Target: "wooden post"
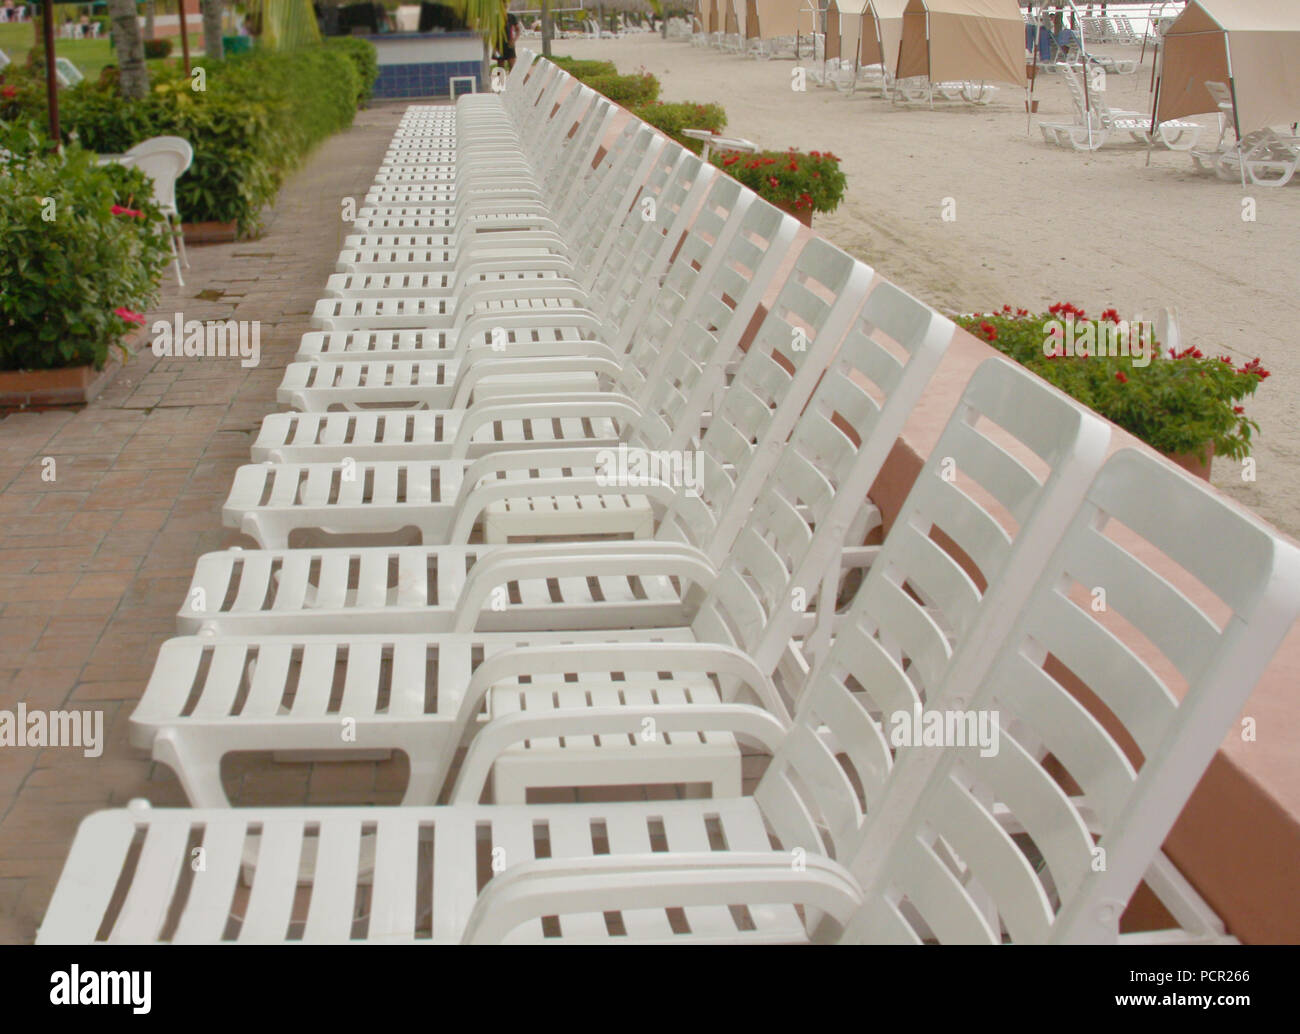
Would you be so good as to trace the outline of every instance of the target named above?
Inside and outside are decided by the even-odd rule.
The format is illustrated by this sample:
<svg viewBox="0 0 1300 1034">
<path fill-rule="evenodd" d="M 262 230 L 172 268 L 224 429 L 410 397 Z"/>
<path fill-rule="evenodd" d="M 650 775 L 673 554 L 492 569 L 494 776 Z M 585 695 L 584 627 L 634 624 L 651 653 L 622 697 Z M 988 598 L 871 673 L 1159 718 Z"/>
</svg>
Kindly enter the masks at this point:
<svg viewBox="0 0 1300 1034">
<path fill-rule="evenodd" d="M 178 0 L 178 11 L 184 69 L 187 79 L 191 74 L 191 64 L 185 8 L 185 0 Z"/>
<path fill-rule="evenodd" d="M 42 0 L 43 25 L 42 29 L 45 51 L 47 102 L 50 136 L 56 150 L 61 147 L 58 105 L 58 87 L 55 60 L 55 45 L 53 4 L 52 0 Z"/>
</svg>

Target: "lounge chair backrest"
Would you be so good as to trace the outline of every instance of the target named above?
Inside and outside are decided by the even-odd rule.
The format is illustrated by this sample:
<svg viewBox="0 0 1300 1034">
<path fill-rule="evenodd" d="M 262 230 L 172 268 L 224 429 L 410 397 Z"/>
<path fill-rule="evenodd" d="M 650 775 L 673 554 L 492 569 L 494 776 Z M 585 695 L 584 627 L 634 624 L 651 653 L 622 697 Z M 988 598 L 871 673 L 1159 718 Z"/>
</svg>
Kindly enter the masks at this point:
<svg viewBox="0 0 1300 1034">
<path fill-rule="evenodd" d="M 785 453 L 795 422 L 809 415 L 805 404 L 843 339 L 873 277 L 871 269 L 826 242 L 815 238 L 804 247 L 755 333 L 731 381 L 712 408 L 709 426 L 696 453 L 698 487 L 678 494 L 661 524 L 659 537 L 690 542 L 706 549 L 716 567 L 723 563 L 759 489 L 770 484 L 774 467 Z M 722 368 L 716 365 L 711 372 L 716 389 L 723 386 Z"/>
<path fill-rule="evenodd" d="M 176 180 L 189 168 L 193 160 L 193 149 L 187 140 L 173 136 L 161 136 L 148 139 L 134 146 L 124 153 L 130 164 L 144 171 L 153 183 L 154 198 L 161 208 L 175 212 L 176 208 L 175 189 Z"/>
<path fill-rule="evenodd" d="M 951 323 L 888 283 L 875 289 L 823 375 L 772 472 L 766 478 L 727 556 L 719 560 L 720 578 L 699 611 L 694 626 L 699 636 L 734 643 L 751 652 L 764 670 L 773 670 L 831 569 L 839 570 L 840 553 L 866 504 L 867 496 L 912 408 L 952 338 Z"/>
<path fill-rule="evenodd" d="M 687 240 L 673 261 L 648 324 L 657 323 L 667 330 L 678 318 L 670 313 L 689 302 L 690 314 L 674 348 L 657 350 L 655 364 L 639 363 L 634 372 L 645 377 L 639 399 L 643 412 L 629 438 L 638 447 L 678 451 L 691 448 L 701 432 L 696 416 L 713 403 L 728 364 L 736 357 L 744 333 L 777 271 L 788 258 L 798 229 L 797 222 L 727 177 L 718 177 L 691 227 Z M 739 223 L 723 216 L 743 209 Z"/>
<path fill-rule="evenodd" d="M 659 288 L 660 279 L 679 240 L 686 234 L 691 217 L 699 206 L 718 172 L 684 149 L 669 145 L 660 150 L 653 166 L 634 203 L 621 216 L 621 225 L 610 254 L 616 259 L 597 270 L 593 294 L 606 298 L 607 322 L 618 331 L 609 343 L 619 354 L 626 350 L 634 335 L 642 331 L 640 310 L 649 305 Z M 653 202 L 653 219 L 646 218 L 648 200 Z"/>
<path fill-rule="evenodd" d="M 870 904 L 853 936 L 869 940 L 1109 942 L 1117 938 L 1119 918 L 1195 786 L 1300 610 L 1300 551 L 1184 474 L 1146 454 L 1124 449 L 1107 462 L 1032 591 L 988 676 L 963 706 L 975 713 L 996 711 L 1001 732 L 996 753 L 969 746 L 927 750 L 933 769 L 903 824 L 868 832 L 861 854 L 889 855 L 866 890 Z M 1195 602 L 1179 587 L 1195 584 Z"/>
<path fill-rule="evenodd" d="M 1055 544 L 1102 459 L 1109 434 L 1105 422 L 1015 365 L 992 358 L 977 368 L 947 426 L 919 474 L 801 703 L 794 728 L 755 792 L 767 815 L 779 816 L 777 834 L 786 846 L 827 851 L 846 861 L 857 848 L 865 815 L 873 816 L 894 766 L 885 728 L 889 716 L 925 704 L 940 692 L 970 695 L 996 656 L 995 651 L 1032 586 L 1036 571 Z"/>
</svg>

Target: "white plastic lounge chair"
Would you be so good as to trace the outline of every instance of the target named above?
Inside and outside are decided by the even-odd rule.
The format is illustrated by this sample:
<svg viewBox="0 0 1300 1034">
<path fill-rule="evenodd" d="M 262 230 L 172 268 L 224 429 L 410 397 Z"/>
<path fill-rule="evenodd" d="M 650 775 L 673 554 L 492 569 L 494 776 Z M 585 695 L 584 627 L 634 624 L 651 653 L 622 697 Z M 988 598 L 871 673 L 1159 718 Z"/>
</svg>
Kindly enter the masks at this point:
<svg viewBox="0 0 1300 1034">
<path fill-rule="evenodd" d="M 949 747 L 910 785 L 901 772 L 924 754 L 909 747 L 896 771 L 862 677 L 846 664 L 815 680 L 791 734 L 781 737 L 745 708 L 645 708 L 663 729 L 735 727 L 775 744 L 776 756 L 752 801 L 692 801 L 513 807 L 475 805 L 490 751 L 505 738 L 579 718 L 574 712 L 511 718 L 514 727 L 492 745 L 492 725 L 476 741 L 452 805 L 444 808 L 151 811 L 145 806 L 97 815 L 83 824 L 38 939 L 44 943 L 92 941 L 106 927 L 108 940 L 364 940 L 541 938 L 580 940 L 765 939 L 776 935 L 774 901 L 814 901 L 832 875 L 842 884 L 829 917 L 858 941 L 1115 941 L 1120 913 L 1248 692 L 1295 618 L 1300 569 L 1295 551 L 1168 468 L 1121 453 L 1098 478 L 1085 509 L 1021 618 L 1078 653 L 1115 708 L 1104 727 L 1072 692 L 1034 668 L 1046 643 L 1026 655 L 1015 638 L 1004 653 L 1018 668 L 1010 687 L 991 677 L 976 698 L 1017 709 L 998 753 Z M 1098 512 L 1113 516 L 1203 574 L 1235 614 L 1221 629 L 1183 601 L 1185 616 L 1204 625 L 1203 638 L 1160 636 L 1190 675 L 1181 701 L 1139 668 L 1140 684 L 1154 689 L 1133 700 L 1106 661 L 1134 665 L 1129 649 L 1099 629 L 1090 646 L 1071 639 L 1071 630 L 1102 623 L 1085 606 L 1068 611 L 1065 629 L 1039 607 L 1061 610 L 1061 578 L 1083 560 L 1123 555 L 1098 540 Z M 1164 579 L 1129 561 L 1129 611 L 1158 626 L 1172 592 Z M 1228 534 L 1250 566 L 1227 568 L 1210 552 L 1184 548 L 1209 524 Z M 478 827 L 508 866 L 481 891 L 471 878 Z M 1045 751 L 1081 775 L 1085 801 L 1072 800 L 1040 763 Z M 434 852 L 432 899 L 417 903 L 417 864 L 426 851 Z M 218 864 L 192 879 L 188 847 L 195 835 Z M 1146 755 L 1138 770 L 1112 731 L 1115 721 L 1124 724 Z M 783 931 L 791 939 L 836 939 L 842 931 L 829 924 Z M 256 850 L 251 897 L 237 885 L 250 848 Z M 852 869 L 851 876 L 819 860 L 827 842 Z M 306 914 L 290 909 L 298 883 L 313 886 Z M 790 849 L 808 844 L 808 880 L 790 862 Z M 726 851 L 707 839 L 706 814 L 722 827 Z M 867 779 L 865 821 L 859 794 L 842 765 Z M 620 728 L 594 709 L 581 716 L 591 728 Z M 725 913 L 739 901 L 751 905 L 744 925 Z M 359 916 L 352 910 L 359 886 L 374 888 Z M 662 912 L 684 906 L 685 928 Z M 249 901 L 232 929 L 230 905 Z M 798 873 L 776 893 L 777 873 Z M 114 889 L 131 891 L 112 913 Z M 128 861 L 133 843 L 142 850 L 133 872 Z M 363 840 L 363 822 L 377 832 L 375 842 Z M 602 917 L 617 915 L 616 938 Z M 1154 591 L 1160 604 L 1140 606 Z"/>
<path fill-rule="evenodd" d="M 551 671 L 549 656 L 568 674 L 575 664 L 608 665 L 607 671 L 642 671 L 634 646 L 597 646 L 603 633 L 528 633 L 529 651 L 495 667 L 488 663 L 464 686 L 474 658 L 521 646 L 526 634 L 465 632 L 403 636 L 199 637 L 165 643 L 148 689 L 132 719 L 134 741 L 177 771 L 191 801 L 204 806 L 225 803 L 218 774 L 221 755 L 230 750 L 285 749 L 313 750 L 404 749 L 411 763 L 406 803 L 435 800 L 458 743 L 479 724 L 485 699 L 490 713 L 558 707 L 545 679 L 532 691 L 513 676 Z M 858 595 L 864 606 L 881 602 L 880 622 L 907 597 L 903 581 L 942 616 L 926 620 L 941 636 L 939 650 L 947 656 L 946 633 L 958 635 L 969 628 L 980 594 L 971 580 L 961 591 L 934 566 L 945 554 L 927 535 L 935 525 L 975 563 L 991 585 L 1008 582 L 1028 590 L 1034 565 L 1047 555 L 1101 459 L 1108 435 L 1104 423 L 1007 363 L 994 361 L 982 366 L 903 509 L 907 520 L 895 524 Z M 721 644 L 746 651 L 765 677 L 774 673 L 804 615 L 790 604 L 797 591 L 811 599 L 837 559 L 867 486 L 854 478 L 875 471 L 865 451 L 853 458 L 855 469 L 833 496 L 802 517 L 795 507 L 800 490 L 777 505 L 756 507 L 688 629 L 653 629 L 665 641 Z M 672 783 L 677 749 L 636 753 L 637 745 L 614 740 L 589 758 L 571 743 L 578 762 L 602 768 L 586 785 Z M 496 782 L 499 801 L 531 787 L 572 785 L 571 766 L 560 771 L 547 761 L 560 744 L 531 742 L 511 752 L 509 772 Z M 1041 482 L 974 425 L 978 414 L 990 418 L 1048 469 Z M 710 692 L 693 665 L 721 662 L 717 653 L 702 645 L 684 651 L 670 670 L 665 657 L 655 671 L 688 669 L 677 683 L 708 698 Z M 907 622 L 891 638 L 919 665 L 913 677 L 932 684 L 942 657 L 918 651 L 920 628 Z M 694 763 L 697 774 L 712 766 L 717 784 L 736 780 L 738 759 L 712 746 Z M 768 709 L 788 721 L 787 704 L 747 669 L 746 682 Z M 944 478 L 951 464 L 995 501 L 993 511 Z M 346 744 L 338 734 L 343 717 L 355 720 L 355 740 Z M 1021 528 L 1006 529 L 993 514 L 1006 505 Z M 728 652 L 720 674 L 738 674 L 733 654 Z M 330 686 L 345 687 L 343 701 L 331 700 Z M 393 656 L 393 676 L 382 673 L 385 654 Z M 247 665 L 265 651 L 269 664 Z M 996 611 L 1010 620 L 1014 605 Z M 582 556 L 569 566 L 581 574 Z"/>
<path fill-rule="evenodd" d="M 1098 150 L 1117 133 L 1126 133 L 1135 141 L 1152 145 L 1158 143 L 1172 150 L 1191 150 L 1202 128 L 1197 124 L 1183 120 L 1170 120 L 1158 125 L 1154 138 L 1150 133 L 1151 119 L 1149 114 L 1111 109 L 1105 99 L 1105 91 L 1091 91 L 1085 102 L 1084 88 L 1074 67 L 1061 63 L 1057 67 L 1070 93 L 1075 110 L 1075 123 L 1038 123 L 1046 141 L 1078 150 Z"/>
<path fill-rule="evenodd" d="M 626 716 L 595 709 L 498 718 L 476 737 L 450 806 L 437 808 L 151 810 L 143 802 L 84 821 L 37 938 L 40 943 L 73 943 L 151 941 L 350 941 L 547 939 L 572 941 L 838 939 L 866 942 L 1110 942 L 1153 938 L 1119 935 L 1119 916 L 1141 879 L 1166 876 L 1158 849 L 1235 716 L 1297 615 L 1300 559 L 1295 549 L 1163 464 L 1127 450 L 1106 464 L 983 683 L 969 700 L 951 701 L 941 689 L 929 704 L 994 707 L 1009 715 L 997 752 L 984 757 L 978 747 L 890 748 L 883 714 L 914 696 L 908 673 L 894 661 L 873 665 L 880 641 L 866 627 L 863 652 L 845 638 L 815 675 L 791 732 L 784 735 L 744 706 L 640 708 L 663 731 L 736 729 L 772 746 L 775 756 L 752 799 L 511 807 L 476 804 L 495 750 L 514 739 L 575 722 L 609 736 L 632 729 Z M 1101 572 L 1118 611 L 1141 627 L 1187 680 L 1181 700 L 1107 628 L 1105 613 L 1068 602 L 1068 584 Z M 1153 547 L 1200 578 L 1232 616 L 1211 620 L 1147 565 Z M 1218 940 L 1222 930 L 1192 894 L 1163 897 L 1189 933 Z M 1064 658 L 1109 711 L 1105 716 L 1041 666 L 1047 653 Z M 506 868 L 479 889 L 475 831 L 483 829 Z M 826 917 L 810 930 L 773 903 L 814 903 Z M 1136 530 L 1151 545 L 1135 552 L 1105 522 Z M 431 899 L 417 900 L 417 871 L 432 857 Z M 195 875 L 188 850 L 197 836 L 208 863 Z M 1048 758 L 1075 778 L 1082 794 L 1064 790 Z M 1222 553 L 1198 548 L 1208 526 L 1226 546 Z M 902 698 L 877 688 L 886 670 Z M 828 843 L 850 872 L 822 859 Z M 795 847 L 806 848 L 806 868 L 790 864 Z M 725 850 L 708 837 L 709 818 L 722 834 Z M 1143 753 L 1139 762 L 1123 744 L 1127 735 Z M 729 907 L 748 904 L 744 923 Z"/>
<path fill-rule="evenodd" d="M 868 898 L 881 902 L 869 939 L 1105 943 L 1120 939 L 1168 941 L 1168 934 L 1118 936 L 1119 917 L 1145 873 L 1186 934 L 1210 941 L 1223 937 L 1222 925 L 1159 855 L 1161 844 L 1300 609 L 1300 554 L 1253 519 L 1221 502 L 1208 488 L 1145 454 L 1125 449 L 1107 462 L 1038 582 L 986 679 L 970 694 L 953 682 L 924 704 L 930 710 L 997 711 L 1001 733 L 1000 750 L 986 758 L 978 747 L 904 748 L 890 761 L 883 739 L 858 732 L 835 738 L 874 806 L 867 816 L 855 871 Z M 897 707 L 857 674 L 857 703 L 867 713 Z M 836 643 L 844 661 L 826 664 L 838 683 L 858 670 L 847 639 Z M 1195 602 L 1169 581 L 1171 569 L 1191 575 L 1207 592 Z M 866 849 L 881 836 L 900 847 L 892 852 Z M 1223 549 L 1204 550 L 1207 532 Z M 1105 606 L 1095 607 L 1098 587 L 1105 591 Z M 1145 639 L 1138 654 L 1133 628 Z M 839 793 L 828 777 L 824 794 Z"/>
<path fill-rule="evenodd" d="M 508 320 L 492 312 L 468 320 L 459 332 L 418 331 L 313 333 L 303 339 L 298 360 L 287 367 L 277 398 L 303 412 L 323 412 L 335 407 L 353 410 L 376 407 L 460 408 L 490 395 L 598 390 L 601 378 L 617 377 L 622 360 L 654 300 L 660 277 L 715 175 L 692 156 L 682 158 L 673 169 L 659 163 L 641 195 L 655 205 L 655 220 L 642 219 L 643 208 L 632 203 L 643 187 L 633 179 L 627 190 L 610 191 L 612 202 L 596 208 L 605 214 L 606 232 L 592 235 L 576 250 L 571 280 L 590 303 L 581 323 L 560 317 L 544 324 L 525 313 L 507 314 Z M 553 279 L 527 272 L 533 259 L 476 262 L 463 277 L 507 285 L 525 277 L 542 284 Z M 411 290 L 421 293 L 442 289 L 442 281 L 419 276 Z M 380 280 L 380 289 L 402 280 L 391 277 Z M 437 347 L 445 341 L 453 342 L 454 349 Z"/>
<path fill-rule="evenodd" d="M 226 520 L 266 547 L 282 547 L 292 529 L 319 528 L 346 533 L 389 533 L 411 526 L 419 528 L 424 542 L 441 542 L 452 529 L 460 506 L 471 505 L 461 494 L 466 468 L 466 459 L 523 445 L 544 448 L 540 443 L 616 447 L 620 441 L 635 449 L 683 451 L 698 434 L 702 415 L 726 369 L 737 356 L 742 333 L 795 234 L 795 221 L 755 198 L 751 206 L 735 184 L 719 178 L 709 197 L 726 197 L 734 191 L 735 215 L 723 225 L 713 212 L 702 211 L 669 275 L 650 324 L 619 371 L 620 382 L 632 390 L 544 400 L 520 396 L 480 403 L 465 410 L 402 414 L 410 422 L 423 415 L 420 456 L 446 454 L 447 460 L 364 461 L 305 464 L 266 464 L 239 468 L 225 510 Z M 368 440 L 380 440 L 364 414 L 298 415 L 299 424 L 313 416 L 318 427 L 365 428 Z M 493 486 L 492 493 L 528 495 L 529 481 L 508 487 Z M 535 465 L 526 456 L 509 458 L 508 470 Z M 329 435 L 324 441 L 347 449 L 351 436 Z M 588 519 L 609 519 L 594 509 Z M 730 243 L 711 244 L 730 232 Z M 689 258 L 699 254 L 698 274 Z M 318 431 L 308 433 L 308 441 L 320 440 Z M 723 299 L 736 299 L 734 310 Z"/>
<path fill-rule="evenodd" d="M 693 599 L 650 571 L 629 577 L 588 575 L 553 580 L 526 577 L 525 559 L 544 570 L 547 556 L 568 556 L 574 547 L 556 543 L 542 546 L 218 552 L 201 558 L 178 620 L 179 631 L 222 634 L 427 631 L 450 631 L 458 617 L 479 619 L 473 626 L 484 630 L 619 627 L 689 623 Z M 767 494 L 779 501 L 795 485 L 808 482 L 800 457 L 825 457 L 822 477 L 837 484 L 836 466 L 851 462 L 854 451 L 868 451 L 866 482 L 872 482 L 951 337 L 951 324 L 918 302 L 883 282 L 876 288 L 806 408 L 792 386 L 780 420 L 749 403 L 753 346 L 702 439 L 697 457 L 697 493 L 676 491 L 658 528 L 659 542 L 698 548 L 714 571 L 724 563 L 742 522 Z M 482 610 L 481 591 L 501 582 L 491 569 L 500 562 L 513 574 L 505 587 L 511 603 L 504 611 Z M 862 541 L 879 520 L 874 506 L 860 504 L 846 539 Z M 584 543 L 580 552 L 594 560 L 628 551 L 630 543 Z M 755 341 L 777 343 L 789 324 L 769 315 Z M 820 355 L 809 354 L 801 377 L 822 377 Z M 635 553 L 672 559 L 673 549 L 636 544 Z M 835 431 L 851 426 L 857 438 L 856 448 Z M 834 325 L 821 333 L 830 348 L 838 345 Z M 792 412 L 801 416 L 789 441 L 784 442 Z M 781 376 L 785 364 L 769 368 L 767 376 Z M 799 303 L 788 282 L 786 296 Z M 675 555 L 695 558 L 690 549 Z"/>
<path fill-rule="evenodd" d="M 581 356 L 618 362 L 652 302 L 672 249 L 685 232 L 717 172 L 681 149 L 663 149 L 633 202 L 629 199 L 619 220 L 604 203 L 590 207 L 614 229 L 612 242 L 590 233 L 571 259 L 583 271 L 576 274 L 591 295 L 598 320 L 565 329 L 562 325 L 529 325 L 527 318 L 513 317 L 498 324 L 481 319 L 476 326 L 485 339 L 475 344 L 472 333 L 453 337 L 445 332 L 417 331 L 310 333 L 301 340 L 296 363 L 287 368 L 278 398 L 298 409 L 326 408 L 333 403 L 310 401 L 299 392 L 318 387 L 346 374 L 330 372 L 336 364 L 347 362 L 377 363 L 392 360 L 426 360 L 440 365 L 419 380 L 429 384 L 428 405 L 455 408 L 468 381 L 459 381 L 468 364 L 487 362 L 505 376 L 506 364 L 518 360 L 521 375 L 532 356 Z M 517 249 L 496 260 L 482 259 L 473 264 L 481 269 L 510 268 L 510 264 L 538 263 L 531 249 Z M 344 252 L 349 262 L 361 267 L 377 249 L 352 249 Z M 655 219 L 643 219 L 645 200 L 653 199 Z M 254 459 L 277 458 L 255 445 Z M 403 254 L 422 256 L 426 249 L 406 249 Z M 498 328 L 504 341 L 492 339 Z"/>
</svg>

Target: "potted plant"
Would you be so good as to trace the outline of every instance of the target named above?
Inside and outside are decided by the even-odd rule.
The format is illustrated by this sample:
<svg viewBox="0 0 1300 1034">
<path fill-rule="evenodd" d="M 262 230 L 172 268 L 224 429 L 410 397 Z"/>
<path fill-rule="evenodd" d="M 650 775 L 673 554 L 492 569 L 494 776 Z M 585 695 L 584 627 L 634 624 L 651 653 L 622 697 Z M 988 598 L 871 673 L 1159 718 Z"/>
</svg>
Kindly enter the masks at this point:
<svg viewBox="0 0 1300 1034">
<path fill-rule="evenodd" d="M 837 208 L 844 195 L 846 180 L 840 168 L 840 159 L 828 151 L 811 151 L 806 153 L 792 149 L 785 151 L 766 151 L 755 153 L 723 151 L 712 154 L 710 161 L 776 206 L 796 216 L 806 225 L 811 226 L 813 212 L 829 212 Z"/>
<path fill-rule="evenodd" d="M 1040 315 L 1006 305 L 999 312 L 958 317 L 958 324 L 1195 474 L 1208 480 L 1215 455 L 1240 460 L 1250 455 L 1252 434 L 1258 431 L 1258 424 L 1245 415 L 1243 403 L 1270 374 L 1257 358 L 1239 365 L 1229 356 L 1209 357 L 1193 346 L 1177 352 L 1162 349 L 1151 334 L 1144 343 L 1139 331 L 1122 323 L 1115 309 L 1104 310 L 1100 319 L 1089 319 L 1083 310 L 1069 303 L 1057 303 Z M 1118 347 L 1102 347 L 1104 341 L 1124 342 Z M 1091 342 L 1084 348 L 1073 342 Z"/>
<path fill-rule="evenodd" d="M 98 166 L 95 154 L 70 145 L 61 154 L 50 151 L 32 127 L 10 127 L 0 138 L 0 149 L 9 153 L 0 168 L 8 188 L 0 193 L 0 399 L 10 405 L 87 401 L 107 380 L 101 375 L 115 348 L 124 354 L 123 338 L 144 321 L 141 313 L 156 297 L 158 280 L 170 257 L 165 220 L 151 199 L 151 190 L 141 171 L 120 166 Z"/>
</svg>

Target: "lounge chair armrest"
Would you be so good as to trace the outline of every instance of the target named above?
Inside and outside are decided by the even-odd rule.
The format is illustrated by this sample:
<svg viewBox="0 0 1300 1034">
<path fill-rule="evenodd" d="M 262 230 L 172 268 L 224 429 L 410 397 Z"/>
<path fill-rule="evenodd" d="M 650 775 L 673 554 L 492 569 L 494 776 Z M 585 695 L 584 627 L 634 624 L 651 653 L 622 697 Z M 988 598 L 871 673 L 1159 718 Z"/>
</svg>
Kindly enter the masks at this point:
<svg viewBox="0 0 1300 1034">
<path fill-rule="evenodd" d="M 517 301 L 523 299 L 567 300 L 579 303 L 582 307 L 572 311 L 588 313 L 592 311 L 585 306 L 590 300 L 588 293 L 573 280 L 557 279 L 532 281 L 525 284 L 503 286 L 481 282 L 465 284 L 457 304 L 458 311 L 457 324 L 462 326 L 473 316 L 480 316 L 485 313 L 478 307 L 485 303 Z M 538 310 L 562 313 L 572 310 L 566 309 Z"/>
<path fill-rule="evenodd" d="M 654 908 L 735 905 L 801 905 L 830 917 L 843 929 L 862 903 L 862 892 L 851 874 L 839 864 L 810 850 L 799 867 L 792 864 L 791 856 L 781 852 L 720 852 L 655 853 L 532 860 L 511 866 L 490 881 L 478 897 L 463 932 L 463 944 L 499 943 L 521 924 L 547 916 Z"/>
<path fill-rule="evenodd" d="M 493 399 L 478 403 L 466 410 L 451 450 L 451 459 L 462 460 L 466 458 L 475 433 L 479 428 L 498 420 L 545 420 L 568 417 L 594 419 L 603 418 L 633 422 L 643 414 L 630 397 L 610 392 L 572 394 L 560 402 L 545 396 L 512 396 Z"/>
<path fill-rule="evenodd" d="M 527 740 L 577 735 L 588 736 L 642 735 L 647 718 L 653 725 L 654 734 L 725 732 L 773 754 L 786 737 L 787 726 L 766 710 L 752 705 L 724 703 L 720 704 L 657 704 L 634 707 L 585 708 L 514 712 L 491 720 L 476 731 L 449 799 L 452 804 L 474 804 L 481 797 L 494 763 L 507 748 Z M 616 644 L 639 646 L 644 654 L 648 645 L 658 647 L 664 644 Z M 588 648 L 588 644 L 577 644 L 580 651 Z"/>
<path fill-rule="evenodd" d="M 495 273 L 549 271 L 566 274 L 572 278 L 574 273 L 572 262 L 566 257 L 558 254 L 549 256 L 537 256 L 530 258 L 505 258 L 473 260 L 464 266 L 463 275 L 466 282 L 472 282 L 475 277 Z"/>
<path fill-rule="evenodd" d="M 497 480 L 480 486 L 468 495 L 456 514 L 455 521 L 448 537 L 450 544 L 461 545 L 467 543 L 477 518 L 489 504 L 504 499 L 543 496 L 643 496 L 658 504 L 662 510 L 670 506 L 677 498 L 678 489 L 658 479 L 643 479 L 634 487 L 614 485 L 599 477 L 562 477 L 524 480 Z"/>
<path fill-rule="evenodd" d="M 452 405 L 453 409 L 464 408 L 474 391 L 482 380 L 489 377 L 522 374 L 541 376 L 554 373 L 589 373 L 615 380 L 621 371 L 621 366 L 612 359 L 580 355 L 550 356 L 503 357 L 497 352 L 492 358 L 476 354 L 473 361 L 463 366 L 456 380 L 456 391 Z"/>
<path fill-rule="evenodd" d="M 506 313 L 478 313 L 470 317 L 456 333 L 456 352 L 461 358 L 469 348 L 490 346 L 492 330 L 499 328 L 503 330 L 527 330 L 537 327 L 572 327 L 600 336 L 606 329 L 601 320 L 589 311 L 573 309 L 532 312 Z"/>
<path fill-rule="evenodd" d="M 570 577 L 581 578 L 608 576 L 675 577 L 693 582 L 708 593 L 718 574 L 702 553 L 675 543 L 621 541 L 609 543 L 614 549 L 598 551 L 586 548 L 597 543 L 540 543 L 536 545 L 552 547 L 545 552 L 501 550 L 488 553 L 478 560 L 465 582 L 457 600 L 454 631 L 461 634 L 473 633 L 485 602 L 497 588 L 517 579 Z"/>
</svg>

